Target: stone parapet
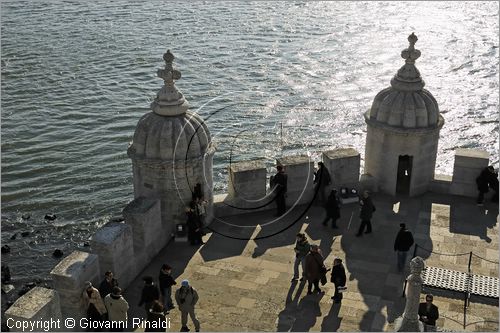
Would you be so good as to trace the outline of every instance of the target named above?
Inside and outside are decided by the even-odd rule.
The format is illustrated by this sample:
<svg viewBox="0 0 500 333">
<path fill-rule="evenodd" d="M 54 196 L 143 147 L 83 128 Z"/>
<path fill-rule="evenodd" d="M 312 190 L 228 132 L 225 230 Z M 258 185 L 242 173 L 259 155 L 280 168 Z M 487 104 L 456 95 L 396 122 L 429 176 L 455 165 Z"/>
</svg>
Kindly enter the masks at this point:
<svg viewBox="0 0 500 333">
<path fill-rule="evenodd" d="M 360 171 L 360 153 L 352 148 L 342 148 L 328 151 L 322 153 L 323 162 L 328 169 L 332 178 L 332 185 L 336 188 L 344 187 L 355 188 L 359 189 Z"/>
<path fill-rule="evenodd" d="M 488 167 L 489 161 L 489 155 L 487 151 L 476 149 L 468 149 L 460 148 L 455 151 L 455 158 L 453 174 L 450 189 L 450 194 L 471 197 L 476 197 L 478 194 L 476 182 L 476 179 L 484 168 Z"/>
<path fill-rule="evenodd" d="M 133 260 L 134 254 L 132 227 L 126 223 L 120 222 L 110 222 L 105 225 L 95 233 L 91 240 L 91 248 L 93 253 L 98 255 L 101 274 L 107 271 L 112 271 L 119 280 L 120 286 L 127 287 L 137 274 L 136 265 Z"/>
<path fill-rule="evenodd" d="M 313 184 L 314 178 L 314 162 L 308 155 L 297 155 L 293 156 L 286 156 L 276 160 L 277 165 L 282 165 L 288 177 L 287 188 L 287 197 L 286 202 L 288 208 L 295 204 L 304 204 L 312 200 L 314 193 L 314 188 Z"/>
<path fill-rule="evenodd" d="M 429 187 L 429 191 L 440 194 L 449 194 L 452 181 L 452 176 L 448 175 L 435 174 L 434 179 L 430 182 Z"/>
<path fill-rule="evenodd" d="M 77 319 L 85 316 L 85 310 L 81 303 L 81 296 L 84 289 L 84 281 L 90 281 L 97 286 L 101 279 L 98 257 L 94 254 L 78 251 L 73 251 L 70 255 L 63 259 L 50 273 L 56 290 L 59 294 L 61 309 L 61 313 L 64 318 L 71 317 Z"/>
<path fill-rule="evenodd" d="M 167 243 L 171 236 L 163 230 L 161 218 L 161 205 L 159 199 L 155 199 L 142 197 L 138 197 L 131 202 L 124 208 L 123 213 L 126 224 L 132 227 L 133 248 L 136 270 L 136 272 L 140 272 L 149 262 Z"/>
<path fill-rule="evenodd" d="M 46 331 L 67 331 L 62 323 L 62 318 L 58 293 L 54 290 L 40 287 L 35 287 L 21 297 L 10 307 L 6 310 L 5 315 L 10 331 L 24 332 L 25 331 L 39 332 Z"/>
<path fill-rule="evenodd" d="M 266 193 L 266 177 L 267 171 L 263 160 L 255 160 L 251 161 L 233 162 L 228 168 L 228 196 L 232 199 L 238 199 L 244 202 L 246 200 L 258 200 L 263 198 Z"/>
</svg>

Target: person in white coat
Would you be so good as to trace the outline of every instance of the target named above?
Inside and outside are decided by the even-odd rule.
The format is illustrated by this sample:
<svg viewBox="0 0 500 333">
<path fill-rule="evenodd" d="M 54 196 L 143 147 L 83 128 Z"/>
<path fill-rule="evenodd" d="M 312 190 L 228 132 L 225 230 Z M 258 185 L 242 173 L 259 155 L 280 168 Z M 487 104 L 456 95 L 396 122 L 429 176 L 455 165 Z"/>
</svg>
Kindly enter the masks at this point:
<svg viewBox="0 0 500 333">
<path fill-rule="evenodd" d="M 128 318 L 128 313 L 129 305 L 128 303 L 121 294 L 122 290 L 118 287 L 116 285 L 113 289 L 112 293 L 108 294 L 104 299 L 104 303 L 106 307 L 108 314 L 108 319 L 111 323 L 112 327 L 109 331 L 117 332 L 121 332 L 126 327 Z"/>
</svg>

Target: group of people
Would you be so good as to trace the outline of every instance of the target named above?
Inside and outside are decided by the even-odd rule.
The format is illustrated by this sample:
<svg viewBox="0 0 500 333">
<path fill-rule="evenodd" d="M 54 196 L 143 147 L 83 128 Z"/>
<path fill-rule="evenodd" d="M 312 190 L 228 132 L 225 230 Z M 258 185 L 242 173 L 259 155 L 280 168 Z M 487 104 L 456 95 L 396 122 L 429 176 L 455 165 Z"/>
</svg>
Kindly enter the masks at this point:
<svg viewBox="0 0 500 333">
<path fill-rule="evenodd" d="M 326 285 L 326 275 L 328 271 L 324 263 L 324 259 L 322 255 L 321 250 L 318 245 L 313 244 L 309 244 L 306 235 L 303 233 L 298 233 L 296 237 L 295 251 L 294 274 L 292 281 L 293 283 L 299 279 L 299 266 L 302 266 L 302 276 L 299 281 L 307 280 L 308 284 L 307 294 L 309 295 L 313 293 L 322 293 L 319 284 Z M 330 281 L 335 284 L 335 292 L 332 298 L 336 303 L 340 302 L 342 298 L 342 292 L 345 288 L 346 280 L 345 270 L 341 258 L 335 258 L 333 264 L 331 271 L 331 277 Z"/>
<path fill-rule="evenodd" d="M 90 281 L 85 282 L 84 290 L 82 294 L 82 301 L 86 310 L 86 317 L 89 322 L 102 321 L 108 321 L 115 324 L 110 325 L 110 331 L 122 331 L 127 325 L 129 305 L 122 295 L 122 291 L 112 273 L 108 270 L 98 289 L 94 287 Z M 168 325 L 167 315 L 171 309 L 175 309 L 172 299 L 172 287 L 177 284 L 172 275 L 172 267 L 164 263 L 161 268 L 158 277 L 159 287 L 154 283 L 154 279 L 150 276 L 143 277 L 144 284 L 138 306 L 144 306 L 146 313 L 146 319 L 144 326 L 146 332 L 164 332 Z M 183 280 L 180 287 L 175 291 L 175 298 L 178 308 L 181 313 L 181 333 L 190 331 L 187 325 L 188 314 L 191 318 L 196 331 L 200 331 L 200 323 L 196 317 L 195 307 L 199 299 L 196 289 L 191 286 L 188 280 Z M 93 330 L 98 331 L 100 325 L 89 325 Z"/>
</svg>

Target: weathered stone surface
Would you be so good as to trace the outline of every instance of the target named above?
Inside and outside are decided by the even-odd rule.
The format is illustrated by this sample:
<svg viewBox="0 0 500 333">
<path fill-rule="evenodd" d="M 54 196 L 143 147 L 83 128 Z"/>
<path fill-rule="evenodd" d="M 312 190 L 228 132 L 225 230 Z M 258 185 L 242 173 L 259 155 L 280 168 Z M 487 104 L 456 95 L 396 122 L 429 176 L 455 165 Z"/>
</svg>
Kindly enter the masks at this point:
<svg viewBox="0 0 500 333">
<path fill-rule="evenodd" d="M 483 150 L 473 149 L 465 149 L 461 148 L 456 150 L 455 155 L 454 172 L 453 170 L 452 182 L 450 186 L 450 194 L 473 197 L 478 195 L 477 188 L 476 179 L 484 168 L 488 166 L 489 160 L 489 156 L 487 152 Z"/>
<path fill-rule="evenodd" d="M 309 202 L 312 200 L 314 193 L 314 188 L 313 184 L 314 178 L 314 161 L 309 156 L 303 155 L 293 155 L 280 158 L 276 160 L 277 165 L 283 165 L 286 173 L 288 175 L 287 192 L 287 196 L 286 203 L 288 207 L 292 206 L 295 204 L 301 204 Z"/>
<path fill-rule="evenodd" d="M 359 189 L 360 167 L 360 154 L 354 148 L 344 148 L 342 149 L 337 149 L 329 151 L 323 153 L 323 162 L 328 169 L 332 178 L 332 185 L 337 188 L 344 187 L 354 188 Z"/>
<path fill-rule="evenodd" d="M 266 191 L 266 168 L 263 160 L 256 160 L 252 161 L 245 161 L 232 163 L 230 167 L 228 167 L 228 194 L 230 199 L 237 200 L 241 205 L 246 199 L 251 200 L 257 200 L 265 197 Z"/>
<path fill-rule="evenodd" d="M 8 326 L 15 325 L 10 331 L 46 331 L 46 329 L 43 325 L 42 321 L 50 321 L 50 331 L 64 331 L 64 327 L 61 323 L 62 316 L 61 313 L 58 293 L 54 290 L 40 287 L 35 287 L 21 297 L 5 312 L 5 316 L 8 321 Z M 24 327 L 21 325 L 27 325 L 28 329 L 23 330 L 16 327 L 17 326 Z M 59 319 L 59 325 L 56 324 Z"/>
<path fill-rule="evenodd" d="M 126 288 L 133 279 L 137 273 L 136 266 L 133 259 L 134 255 L 132 229 L 130 225 L 120 222 L 111 222 L 99 229 L 94 235 L 91 241 L 92 251 L 99 256 L 100 271 L 103 273 L 109 270 L 113 272 L 115 276 L 119 281 L 122 288 Z"/>
<path fill-rule="evenodd" d="M 85 311 L 81 306 L 81 294 L 83 291 L 85 281 L 90 281 L 97 286 L 101 279 L 98 259 L 97 255 L 79 251 L 73 251 L 70 255 L 62 260 L 51 272 L 51 276 L 54 282 L 54 288 L 59 293 L 60 297 L 61 312 L 63 317 L 81 318 L 85 315 Z"/>
</svg>

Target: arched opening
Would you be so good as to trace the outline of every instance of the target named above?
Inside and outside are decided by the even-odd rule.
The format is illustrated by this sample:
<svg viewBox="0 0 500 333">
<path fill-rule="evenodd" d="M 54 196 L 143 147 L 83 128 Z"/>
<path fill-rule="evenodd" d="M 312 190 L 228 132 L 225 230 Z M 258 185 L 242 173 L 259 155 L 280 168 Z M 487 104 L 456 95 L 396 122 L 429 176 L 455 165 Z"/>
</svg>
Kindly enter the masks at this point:
<svg viewBox="0 0 500 333">
<path fill-rule="evenodd" d="M 398 165 L 397 176 L 396 193 L 402 195 L 409 195 L 410 191 L 411 178 L 412 170 L 412 163 L 413 157 L 408 155 L 400 155 Z"/>
</svg>

